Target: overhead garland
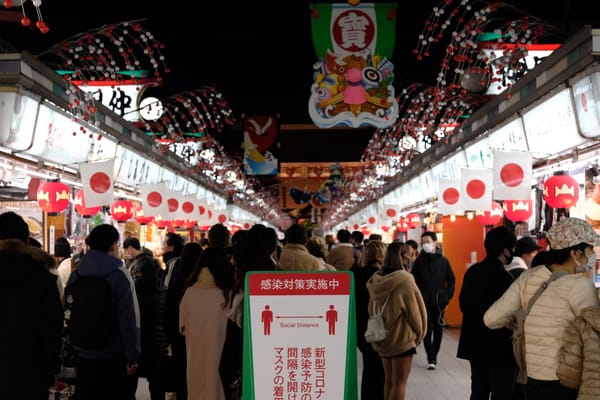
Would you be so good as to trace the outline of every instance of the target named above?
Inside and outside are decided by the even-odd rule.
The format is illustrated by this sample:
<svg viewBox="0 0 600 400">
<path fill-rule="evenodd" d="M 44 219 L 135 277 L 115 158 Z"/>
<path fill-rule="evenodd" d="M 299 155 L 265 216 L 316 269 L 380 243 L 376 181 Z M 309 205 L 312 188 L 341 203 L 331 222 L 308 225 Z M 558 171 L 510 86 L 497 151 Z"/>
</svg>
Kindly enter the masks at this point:
<svg viewBox="0 0 600 400">
<path fill-rule="evenodd" d="M 431 16 L 426 20 L 413 52 L 417 59 L 424 61 L 430 58 L 433 46 L 445 46 L 435 86 L 413 83 L 403 89 L 399 98 L 399 116 L 390 127 L 377 129 L 364 152 L 361 161 L 367 165 L 362 171 L 345 181 L 339 197 L 331 203 L 322 215 L 322 226 L 329 227 L 353 215 L 358 209 L 374 201 L 381 195 L 388 185 L 392 185 L 414 158 L 438 142 L 447 143 L 454 130 L 472 113 L 499 93 L 509 98 L 510 93 L 507 89 L 524 75 L 529 68 L 523 60 L 527 46 L 534 44 L 553 33 L 549 25 L 508 3 L 496 1 L 464 0 L 457 1 L 445 0 L 433 8 Z"/>
<path fill-rule="evenodd" d="M 157 41 L 152 34 L 143 27 L 140 20 L 105 25 L 99 28 L 80 33 L 53 46 L 36 56 L 60 73 L 68 85 L 67 93 L 70 98 L 69 107 L 75 118 L 92 124 L 96 124 L 95 115 L 97 108 L 94 93 L 77 90 L 80 86 L 99 81 L 109 81 L 115 87 L 122 81 L 137 81 L 144 83 L 150 81 L 161 84 L 163 78 L 162 74 L 168 72 L 162 52 L 164 45 Z"/>
</svg>

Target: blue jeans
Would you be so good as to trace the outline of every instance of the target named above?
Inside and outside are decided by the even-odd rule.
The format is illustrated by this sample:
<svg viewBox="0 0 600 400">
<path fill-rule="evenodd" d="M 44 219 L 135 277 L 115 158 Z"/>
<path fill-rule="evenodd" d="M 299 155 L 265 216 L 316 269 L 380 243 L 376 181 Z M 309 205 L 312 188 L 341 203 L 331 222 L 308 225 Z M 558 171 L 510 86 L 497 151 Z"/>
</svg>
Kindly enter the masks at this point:
<svg viewBox="0 0 600 400">
<path fill-rule="evenodd" d="M 560 384 L 559 380 L 547 381 L 538 380 L 528 377 L 526 390 L 527 394 L 527 400 L 574 400 L 577 398 L 578 390 L 570 389 Z"/>
</svg>

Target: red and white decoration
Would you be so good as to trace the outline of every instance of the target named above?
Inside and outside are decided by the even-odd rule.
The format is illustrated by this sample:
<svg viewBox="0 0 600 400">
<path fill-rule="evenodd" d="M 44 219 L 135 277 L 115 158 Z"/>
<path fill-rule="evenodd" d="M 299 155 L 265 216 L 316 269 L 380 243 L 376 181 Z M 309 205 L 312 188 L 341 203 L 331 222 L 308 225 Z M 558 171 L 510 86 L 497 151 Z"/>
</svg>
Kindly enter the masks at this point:
<svg viewBox="0 0 600 400">
<path fill-rule="evenodd" d="M 38 204 L 42 210 L 52 215 L 56 215 L 65 210 L 68 206 L 70 202 L 70 188 L 65 184 L 58 181 L 49 181 L 39 185 L 37 192 L 37 198 Z"/>
<path fill-rule="evenodd" d="M 465 211 L 461 190 L 461 181 L 457 179 L 439 178 L 438 205 L 438 212 L 445 215 L 454 214 L 461 214 Z"/>
<path fill-rule="evenodd" d="M 164 219 L 169 219 L 169 209 L 167 201 L 167 190 L 165 182 L 160 182 L 162 183 L 147 184 L 140 185 L 140 194 L 142 201 L 142 205 L 145 216 L 151 216 L 155 217 L 160 216 Z"/>
<path fill-rule="evenodd" d="M 529 199 L 531 192 L 532 168 L 532 152 L 513 152 L 493 150 L 493 198 L 496 200 L 525 200 Z"/>
<path fill-rule="evenodd" d="M 87 203 L 86 203 L 83 190 L 80 190 L 76 192 L 74 200 L 74 205 L 75 211 L 85 218 L 88 218 L 95 215 L 102 210 L 102 206 L 92 207 L 87 207 Z"/>
<path fill-rule="evenodd" d="M 505 214 L 506 218 L 514 222 L 523 222 L 529 220 L 533 213 L 533 203 L 531 199 L 525 200 L 505 200 L 503 204 L 504 216 Z"/>
<path fill-rule="evenodd" d="M 80 175 L 87 207 L 92 207 L 108 205 L 114 201 L 114 192 L 113 188 L 114 182 L 114 159 L 105 161 L 81 163 L 79 166 Z"/>
<path fill-rule="evenodd" d="M 110 209 L 113 220 L 120 222 L 124 222 L 132 218 L 134 213 L 134 208 L 132 203 L 128 200 L 120 199 L 113 202 Z"/>
<path fill-rule="evenodd" d="M 546 203 L 553 208 L 569 208 L 573 206 L 577 203 L 579 196 L 579 185 L 575 178 L 564 174 L 559 175 L 555 175 L 549 178 L 544 182 L 543 197 Z"/>
<path fill-rule="evenodd" d="M 475 215 L 479 223 L 485 226 L 492 226 L 498 223 L 502 219 L 503 215 L 503 209 L 501 205 L 497 202 L 493 201 L 492 204 L 491 209 L 485 210 L 480 210 L 476 211 Z"/>
<path fill-rule="evenodd" d="M 464 198 L 463 200 L 464 210 L 484 210 L 489 208 L 492 202 L 492 169 L 471 169 L 463 168 L 461 171 L 461 188 Z"/>
</svg>

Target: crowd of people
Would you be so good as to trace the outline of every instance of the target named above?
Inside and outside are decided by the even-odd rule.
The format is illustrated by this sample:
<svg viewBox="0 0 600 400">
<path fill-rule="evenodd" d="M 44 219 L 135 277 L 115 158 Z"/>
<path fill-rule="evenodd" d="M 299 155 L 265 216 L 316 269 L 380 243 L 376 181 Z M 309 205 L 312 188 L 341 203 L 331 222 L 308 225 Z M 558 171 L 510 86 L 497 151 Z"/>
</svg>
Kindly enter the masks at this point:
<svg viewBox="0 0 600 400">
<path fill-rule="evenodd" d="M 159 256 L 144 248 L 135 236 L 122 241 L 118 230 L 110 224 L 96 225 L 85 239 L 86 249 L 80 254 L 73 254 L 66 238 L 56 240 L 53 256 L 31 242 L 27 225 L 19 215 L 11 211 L 0 214 L 0 253 L 7 268 L 0 279 L 0 292 L 7 328 L 0 331 L 0 339 L 4 344 L 0 373 L 13 384 L 2 389 L 6 398 L 47 399 L 49 389 L 58 390 L 71 378 L 74 400 L 135 399 L 139 379 L 147 379 L 151 400 L 164 400 L 167 393 L 173 393 L 176 400 L 229 399 L 240 395 L 225 377 L 223 362 L 225 341 L 233 324 L 242 333 L 244 276 L 250 271 L 351 271 L 354 277 L 357 346 L 362 357 L 363 367 L 360 391 L 362 399 L 404 400 L 413 357 L 422 343 L 430 370 L 436 369 L 445 324 L 444 313 L 455 292 L 455 277 L 449 261 L 441 252 L 436 233 L 425 230 L 418 241 L 384 243 L 378 234 L 365 238 L 362 233 L 339 229 L 333 244 L 319 229 L 309 232 L 300 224 L 291 225 L 280 242 L 274 229 L 260 224 L 231 234 L 226 225 L 214 224 L 201 242 L 187 242 L 173 231 L 165 234 Z M 484 237 L 485 258 L 466 269 L 458 300 L 463 317 L 456 357 L 467 360 L 471 369 L 471 400 L 593 399 L 600 395 L 597 377 L 600 360 L 600 301 L 592 280 L 581 274 L 595 265 L 594 246 L 600 245 L 599 237 L 588 223 L 576 218 L 562 218 L 547 231 L 549 249 L 544 249 L 530 236 L 518 240 L 514 232 L 503 225 L 490 229 Z M 110 287 L 115 322 L 108 342 L 101 348 L 74 347 L 74 373 L 69 373 L 65 352 L 69 334 L 64 292 L 68 284 L 87 276 L 103 276 Z M 381 306 L 388 335 L 380 342 L 368 343 L 364 337 L 368 320 Z M 519 371 L 513 354 L 512 334 L 518 324 L 524 324 L 526 343 L 526 370 Z M 530 300 L 542 284 L 545 289 L 534 304 Z M 560 272 L 562 278 L 547 282 L 549 277 Z M 241 365 L 230 366 L 239 373 Z"/>
</svg>

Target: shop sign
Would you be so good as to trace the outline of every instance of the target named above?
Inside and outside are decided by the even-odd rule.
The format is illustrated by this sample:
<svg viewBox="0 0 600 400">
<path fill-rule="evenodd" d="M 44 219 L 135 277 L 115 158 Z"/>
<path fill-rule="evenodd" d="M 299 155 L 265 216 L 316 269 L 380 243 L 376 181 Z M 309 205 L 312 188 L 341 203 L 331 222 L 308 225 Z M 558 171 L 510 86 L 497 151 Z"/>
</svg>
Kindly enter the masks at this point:
<svg viewBox="0 0 600 400">
<path fill-rule="evenodd" d="M 579 135 L 569 89 L 564 89 L 523 114 L 523 120 L 525 128 L 526 137 L 534 158 L 543 158 L 560 153 L 586 142 L 586 138 Z"/>
<path fill-rule="evenodd" d="M 356 359 L 356 331 L 354 305 L 353 274 L 347 271 L 332 272 L 249 272 L 245 282 L 243 394 L 243 398 L 247 400 L 276 398 L 350 400 L 357 398 Z"/>
<path fill-rule="evenodd" d="M 467 160 L 467 166 L 470 168 L 491 168 L 493 163 L 491 150 L 488 138 L 486 137 L 464 148 Z"/>
<path fill-rule="evenodd" d="M 117 154 L 115 163 L 116 167 L 116 178 L 120 181 L 131 185 L 149 183 L 153 183 L 159 181 L 160 172 L 162 168 L 154 162 L 148 159 L 141 157 L 131 150 L 119 145 L 117 149 Z"/>
<path fill-rule="evenodd" d="M 517 118 L 505 124 L 492 130 L 488 137 L 490 149 L 496 150 L 513 151 L 529 151 L 521 118 Z"/>
<path fill-rule="evenodd" d="M 140 121 L 140 117 L 138 108 L 138 99 L 140 95 L 148 85 L 130 84 L 118 84 L 114 81 L 96 81 L 98 82 L 87 81 L 86 84 L 77 86 L 81 90 L 92 94 L 95 101 L 99 102 L 111 110 L 115 114 L 132 123 Z"/>
<path fill-rule="evenodd" d="M 577 116 L 581 133 L 584 137 L 592 138 L 600 136 L 600 118 L 597 99 L 600 98 L 600 73 L 596 72 L 579 80 L 572 85 L 573 94 Z"/>
</svg>

